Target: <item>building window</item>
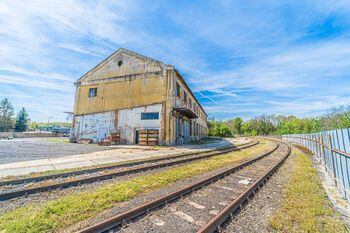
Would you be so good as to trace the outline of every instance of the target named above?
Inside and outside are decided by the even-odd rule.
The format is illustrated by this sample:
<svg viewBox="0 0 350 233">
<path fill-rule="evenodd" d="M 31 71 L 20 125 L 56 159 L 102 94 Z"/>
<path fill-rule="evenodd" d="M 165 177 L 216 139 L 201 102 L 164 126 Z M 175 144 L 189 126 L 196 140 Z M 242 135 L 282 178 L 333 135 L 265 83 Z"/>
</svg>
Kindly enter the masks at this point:
<svg viewBox="0 0 350 233">
<path fill-rule="evenodd" d="M 92 98 L 97 96 L 97 88 L 90 88 L 89 91 L 89 98 Z"/>
<path fill-rule="evenodd" d="M 189 105 L 191 109 L 192 107 L 192 100 L 193 99 L 189 98 Z"/>
<path fill-rule="evenodd" d="M 141 113 L 141 120 L 152 120 L 159 119 L 159 112 L 145 112 Z"/>
<path fill-rule="evenodd" d="M 186 104 L 187 102 L 187 94 L 184 90 L 184 99 L 183 99 Z"/>
<path fill-rule="evenodd" d="M 176 96 L 180 97 L 180 86 L 177 82 L 176 85 Z"/>
<path fill-rule="evenodd" d="M 120 67 L 123 63 L 121 60 L 118 62 L 118 66 Z"/>
</svg>

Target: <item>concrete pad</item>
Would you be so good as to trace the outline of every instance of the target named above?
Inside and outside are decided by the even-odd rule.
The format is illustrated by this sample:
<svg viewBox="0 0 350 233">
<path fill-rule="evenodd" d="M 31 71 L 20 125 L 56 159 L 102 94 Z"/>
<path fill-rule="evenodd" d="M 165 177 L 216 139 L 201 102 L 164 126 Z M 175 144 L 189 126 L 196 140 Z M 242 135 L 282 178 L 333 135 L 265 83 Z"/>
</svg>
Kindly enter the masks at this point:
<svg viewBox="0 0 350 233">
<path fill-rule="evenodd" d="M 77 168 L 99 164 L 104 164 L 120 162 L 131 160 L 141 159 L 178 154 L 185 152 L 186 153 L 198 151 L 204 151 L 232 144 L 236 145 L 247 143 L 249 139 L 235 138 L 230 138 L 222 140 L 222 142 L 200 145 L 185 145 L 173 147 L 161 147 L 157 148 L 148 146 L 128 145 L 121 145 L 113 146 L 115 149 L 100 151 L 84 154 L 73 155 L 62 157 L 27 161 L 10 163 L 0 164 L 0 177 L 24 175 L 34 172 L 43 172 L 49 170 L 59 170 L 64 169 Z"/>
</svg>

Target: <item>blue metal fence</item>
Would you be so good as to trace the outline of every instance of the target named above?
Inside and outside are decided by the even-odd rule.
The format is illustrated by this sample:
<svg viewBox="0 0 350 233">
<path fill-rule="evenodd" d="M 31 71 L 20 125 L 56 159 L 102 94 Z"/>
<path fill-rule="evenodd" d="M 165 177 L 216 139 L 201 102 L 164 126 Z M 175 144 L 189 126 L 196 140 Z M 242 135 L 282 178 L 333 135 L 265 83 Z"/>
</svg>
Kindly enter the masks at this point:
<svg viewBox="0 0 350 233">
<path fill-rule="evenodd" d="M 295 142 L 302 145 L 311 150 L 322 163 L 325 167 L 328 173 L 333 179 L 336 185 L 343 195 L 349 202 L 350 198 L 350 133 L 350 129 L 337 129 L 339 130 L 326 131 L 317 133 L 309 134 L 304 134 L 282 135 L 282 140 L 290 141 Z"/>
</svg>

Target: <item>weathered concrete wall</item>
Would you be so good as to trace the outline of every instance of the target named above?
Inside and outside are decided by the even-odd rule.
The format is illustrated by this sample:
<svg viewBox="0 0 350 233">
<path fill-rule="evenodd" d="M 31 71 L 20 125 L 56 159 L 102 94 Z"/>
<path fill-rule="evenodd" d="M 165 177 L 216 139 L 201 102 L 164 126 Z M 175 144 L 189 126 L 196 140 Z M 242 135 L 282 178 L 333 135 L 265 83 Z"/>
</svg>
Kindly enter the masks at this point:
<svg viewBox="0 0 350 233">
<path fill-rule="evenodd" d="M 0 138 L 7 138 L 11 137 L 22 138 L 39 137 L 60 137 L 64 135 L 62 134 L 44 133 L 38 133 L 20 132 L 0 132 Z"/>
<path fill-rule="evenodd" d="M 74 127 L 71 133 L 71 138 L 73 141 L 77 141 L 81 139 L 91 139 L 93 143 L 96 143 L 102 139 L 105 138 L 105 134 L 110 133 L 116 129 L 115 122 L 115 111 L 111 112 L 107 112 L 91 114 L 79 116 L 75 116 L 74 121 Z"/>
<path fill-rule="evenodd" d="M 15 132 L 0 132 L 0 138 L 4 138 L 13 137 L 15 136 Z"/>
<path fill-rule="evenodd" d="M 156 129 L 160 130 L 161 128 L 162 115 L 161 112 L 162 108 L 162 104 L 155 104 L 157 105 L 152 105 L 141 107 L 135 107 L 135 108 L 119 110 L 118 113 L 118 130 L 120 130 L 120 137 L 121 143 L 130 144 L 134 144 L 136 137 L 136 130 L 143 129 Z M 159 112 L 159 119 L 155 120 L 141 120 L 141 112 Z"/>
<path fill-rule="evenodd" d="M 150 105 L 146 106 L 107 112 L 101 113 L 97 113 L 79 116 L 75 116 L 75 126 L 72 132 L 72 138 L 75 142 L 81 139 L 91 139 L 94 144 L 104 139 L 106 134 L 109 134 L 117 130 L 120 130 L 120 142 L 123 144 L 134 144 L 136 137 L 136 130 L 141 129 L 156 129 L 160 130 L 162 118 L 161 114 L 162 104 L 158 104 L 154 105 Z M 141 112 L 159 112 L 159 120 L 141 120 Z"/>
</svg>

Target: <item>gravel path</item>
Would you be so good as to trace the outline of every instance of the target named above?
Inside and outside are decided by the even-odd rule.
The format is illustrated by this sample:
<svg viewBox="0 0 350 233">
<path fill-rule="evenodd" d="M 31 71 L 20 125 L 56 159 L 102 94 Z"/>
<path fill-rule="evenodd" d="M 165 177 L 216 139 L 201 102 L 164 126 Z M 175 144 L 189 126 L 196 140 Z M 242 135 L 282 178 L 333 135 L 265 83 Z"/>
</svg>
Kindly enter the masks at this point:
<svg viewBox="0 0 350 233">
<path fill-rule="evenodd" d="M 232 232 L 248 233 L 255 232 L 273 232 L 273 230 L 269 224 L 268 219 L 273 215 L 274 211 L 280 208 L 280 202 L 283 198 L 283 190 L 285 189 L 285 185 L 289 183 L 290 178 L 294 171 L 294 167 L 296 156 L 293 152 L 287 159 L 284 163 L 277 171 L 267 182 L 254 197 L 240 212 L 236 212 L 233 218 L 228 220 L 223 226 L 223 232 L 231 233 Z"/>
<path fill-rule="evenodd" d="M 148 215 L 136 221 L 132 221 L 125 227 L 121 228 L 119 227 L 109 232 L 154 232 L 195 232 L 207 223 L 243 192 L 262 175 L 285 154 L 287 150 L 286 146 L 281 145 L 277 151 L 245 168 L 238 171 L 218 181 L 213 184 L 187 195 L 183 198 L 172 203 L 163 208 L 153 211 Z"/>
<path fill-rule="evenodd" d="M 185 214 L 186 209 L 180 210 L 177 209 L 177 203 L 187 200 L 188 202 L 188 196 L 184 199 L 176 202 L 170 205 L 171 207 L 162 208 L 158 211 L 152 212 L 152 214 L 140 219 L 140 221 L 129 224 L 127 228 L 122 229 L 123 231 L 132 232 L 178 232 L 179 229 L 171 228 L 171 226 L 185 226 L 186 228 L 181 228 L 181 232 L 191 232 L 195 229 L 199 228 L 199 224 L 204 222 L 220 209 L 229 200 L 224 200 L 218 201 L 218 190 L 223 194 L 219 197 L 231 197 L 232 188 L 225 189 L 221 186 L 230 186 L 229 182 L 225 185 L 225 181 L 221 180 L 217 182 L 215 187 L 211 185 L 195 192 L 189 195 L 195 200 L 193 205 L 205 206 L 206 214 L 200 213 L 194 213 L 199 210 L 195 206 L 189 216 L 193 218 L 193 222 L 188 222 L 177 215 Z M 228 168 L 227 166 L 187 179 L 176 182 L 170 186 L 162 188 L 148 195 L 139 196 L 127 202 L 117 204 L 115 207 L 104 211 L 94 217 L 74 226 L 69 227 L 63 230 L 63 232 L 70 232 L 86 226 L 91 225 L 119 213 L 127 210 L 133 207 L 144 203 L 158 197 L 176 190 L 179 188 L 215 174 Z M 196 195 L 200 195 L 202 191 L 211 193 L 202 203 L 199 199 L 195 199 Z M 272 148 L 273 144 L 271 143 L 264 151 L 258 154 L 262 154 Z M 236 177 L 231 180 L 233 182 L 237 182 L 242 179 Z M 204 219 L 196 218 L 193 216 L 204 216 Z M 152 215 L 158 216 L 152 222 Z M 206 203 L 212 203 L 212 206 L 206 206 Z M 185 206 L 193 206 L 187 203 Z M 256 179 L 257 177 L 250 176 L 253 178 L 251 179 Z M 243 168 L 240 172 L 244 172 Z M 212 213 L 208 213 L 209 210 Z M 162 222 L 167 222 L 163 224 Z"/>
<path fill-rule="evenodd" d="M 88 153 L 113 149 L 108 147 L 100 146 L 94 144 L 86 145 L 73 143 L 69 143 L 53 141 L 48 140 L 70 140 L 66 137 L 51 137 L 49 138 L 17 138 L 9 140 L 4 139 L 0 139 L 0 164 L 23 161 L 52 158 L 56 158 L 64 156 Z"/>
<path fill-rule="evenodd" d="M 226 169 L 233 166 L 232 164 L 227 166 L 195 176 L 191 177 L 187 179 L 178 181 L 173 183 L 169 186 L 164 187 L 156 190 L 148 194 L 144 195 L 140 195 L 126 202 L 118 203 L 112 208 L 102 211 L 98 214 L 92 218 L 86 220 L 72 226 L 69 226 L 59 232 L 73 232 L 84 227 L 89 226 L 106 219 L 116 215 L 117 214 L 128 210 L 134 207 L 145 203 L 149 201 L 174 191 L 182 187 L 193 183 L 201 179 L 206 178 Z M 274 147 L 274 143 L 269 143 L 264 150 L 257 154 L 257 156 L 270 151 Z"/>
</svg>

